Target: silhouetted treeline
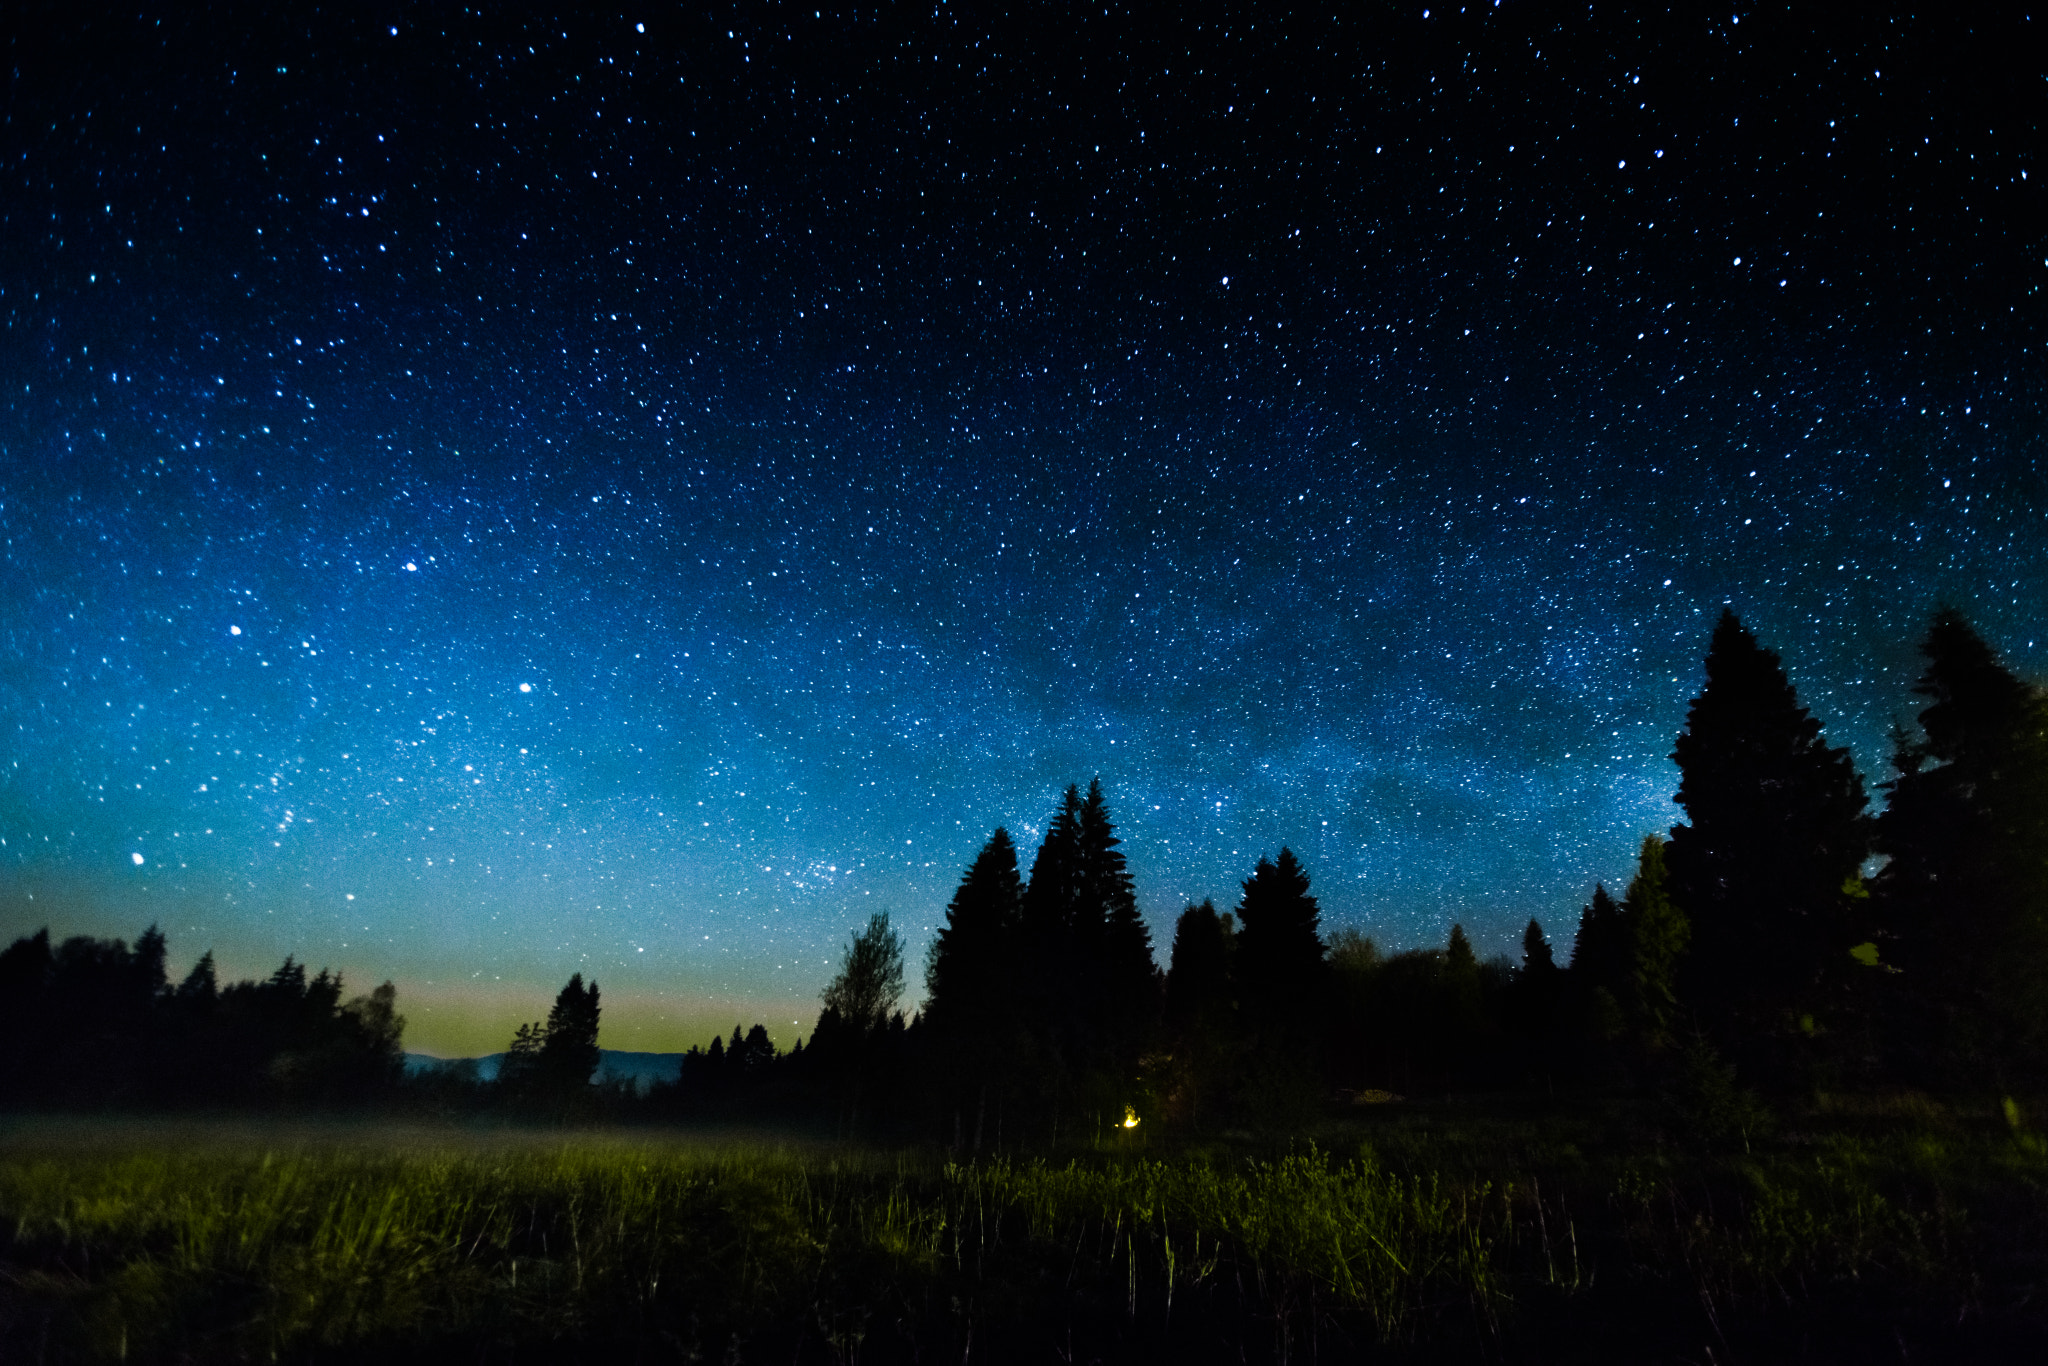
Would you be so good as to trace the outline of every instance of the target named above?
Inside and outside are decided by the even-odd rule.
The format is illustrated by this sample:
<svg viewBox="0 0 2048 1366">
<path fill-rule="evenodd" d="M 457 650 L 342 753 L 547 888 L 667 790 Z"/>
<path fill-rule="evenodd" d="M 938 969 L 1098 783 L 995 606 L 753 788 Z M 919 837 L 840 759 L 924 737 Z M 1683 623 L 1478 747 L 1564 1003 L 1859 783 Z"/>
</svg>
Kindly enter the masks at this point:
<svg viewBox="0 0 2048 1366">
<path fill-rule="evenodd" d="M 166 938 L 152 925 L 131 948 L 123 941 L 74 936 L 53 947 L 47 930 L 16 940 L 0 956 L 0 1103 L 13 1105 L 170 1107 L 262 1104 L 325 1105 L 357 1103 L 389 1093 L 403 1074 L 402 1029 L 391 983 L 345 1001 L 341 976 L 324 970 L 309 978 L 304 966 L 289 957 L 269 978 L 219 985 L 210 951 L 176 986 L 165 978 Z"/>
<path fill-rule="evenodd" d="M 1289 849 L 1258 860 L 1233 907 L 1187 906 L 1160 972 L 1101 785 L 1067 789 L 1024 876 L 1008 831 L 996 829 L 964 874 L 923 964 L 923 1009 L 905 1019 L 905 946 L 884 913 L 851 938 L 809 1041 L 781 1054 L 760 1024 L 689 1050 L 673 1079 L 644 1095 L 599 1085 L 599 986 L 571 977 L 545 1021 L 521 1026 L 494 1084 L 455 1064 L 413 1081 L 415 1096 L 533 1116 L 777 1116 L 851 1135 L 937 1139 L 964 1151 L 1081 1139 L 1141 1121 L 1204 1129 L 1295 1127 L 1337 1104 L 1466 1088 L 1650 1087 L 1684 1103 L 1700 1132 L 1752 1123 L 1748 1092 L 1881 1083 L 2014 1090 L 2048 1085 L 2048 693 L 2019 679 L 1956 612 L 1939 612 L 1923 644 L 1917 727 L 1897 731 L 1881 815 L 1844 749 L 1827 745 L 1775 655 L 1727 612 L 1712 632 L 1702 686 L 1674 748 L 1683 824 L 1642 841 L 1620 900 L 1598 884 L 1578 916 L 1567 957 L 1533 918 L 1516 957 L 1479 958 L 1460 925 L 1442 946 L 1389 953 L 1356 929 L 1325 936 L 1308 872 Z M 14 1101 L 161 1103 L 361 1098 L 396 1080 L 399 1028 L 389 985 L 343 1005 L 340 979 L 287 962 L 271 979 L 216 989 L 210 955 L 176 988 L 164 982 L 163 937 L 152 930 L 131 950 L 114 941 L 22 939 L 0 956 L 0 1084 Z"/>
<path fill-rule="evenodd" d="M 1925 641 L 1917 732 L 1898 732 L 1880 816 L 1846 750 L 1828 745 L 1780 664 L 1730 612 L 1718 622 L 1675 754 L 1684 824 L 1642 841 L 1620 900 L 1598 885 L 1580 913 L 1565 962 L 1538 920 L 1527 922 L 1519 956 L 1480 960 L 1458 925 L 1443 947 L 1388 953 L 1353 929 L 1324 938 L 1308 874 L 1289 849 L 1258 863 L 1231 911 L 1191 905 L 1178 918 L 1165 975 L 1157 972 L 1100 785 L 1068 791 L 1024 879 L 1008 832 L 997 829 L 965 873 L 926 961 L 924 1011 L 907 1022 L 891 1010 L 901 983 L 901 947 L 881 917 L 851 947 L 809 1048 L 778 1058 L 762 1029 L 690 1054 L 678 1082 L 677 1103 L 731 1111 L 756 1094 L 828 1109 L 842 1128 L 936 1136 L 962 1149 L 1090 1135 L 1137 1117 L 1198 1128 L 1293 1126 L 1335 1104 L 1462 1088 L 1649 1086 L 1692 1106 L 1698 1126 L 1750 1123 L 1744 1092 L 1882 1083 L 2015 1089 L 2048 1083 L 2048 694 L 2019 680 L 1958 614 L 1941 611 Z"/>
</svg>

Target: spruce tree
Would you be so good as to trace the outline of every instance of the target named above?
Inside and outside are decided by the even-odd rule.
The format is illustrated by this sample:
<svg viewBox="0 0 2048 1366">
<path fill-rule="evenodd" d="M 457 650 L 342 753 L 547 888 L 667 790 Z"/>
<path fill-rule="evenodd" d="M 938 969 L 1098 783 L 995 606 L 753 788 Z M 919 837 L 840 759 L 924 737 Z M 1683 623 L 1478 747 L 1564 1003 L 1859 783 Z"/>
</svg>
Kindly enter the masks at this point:
<svg viewBox="0 0 2048 1366">
<path fill-rule="evenodd" d="M 1582 910 L 1568 967 L 1581 993 L 1604 987 L 1618 999 L 1629 953 L 1626 923 L 1620 907 L 1601 884 L 1597 884 L 1591 900 Z"/>
<path fill-rule="evenodd" d="M 1218 913 L 1207 900 L 1187 907 L 1177 921 L 1165 987 L 1165 1023 L 1173 1059 L 1173 1087 L 1186 1120 L 1198 1124 L 1228 1082 L 1234 1043 L 1235 1005 L 1231 969 L 1234 933 L 1233 917 Z"/>
<path fill-rule="evenodd" d="M 1023 891 L 1014 847 L 1005 829 L 997 828 L 964 875 L 927 957 L 925 1018 L 949 1090 L 955 1146 L 979 1151 L 987 1123 L 991 1085 L 999 1088 L 1014 1063 L 1020 1030 L 1019 918 Z"/>
<path fill-rule="evenodd" d="M 574 975 L 557 996 L 545 1026 L 537 1060 L 537 1071 L 543 1087 L 560 1095 L 579 1095 L 592 1079 L 602 1059 L 598 1042 L 600 1010 L 599 985 L 593 980 L 586 986 L 580 973 Z"/>
<path fill-rule="evenodd" d="M 1622 908 L 1627 930 L 1628 973 L 1624 1006 L 1630 1032 L 1638 1046 L 1653 1053 L 1665 1049 L 1674 1041 L 1679 1027 L 1678 970 L 1690 941 L 1690 925 L 1669 894 L 1664 840 L 1648 835 L 1641 846 L 1638 872 L 1628 887 Z"/>
<path fill-rule="evenodd" d="M 1443 1048 L 1453 1075 L 1467 1075 L 1478 1061 L 1478 1045 L 1486 1032 L 1482 1000 L 1482 971 L 1468 937 L 1460 924 L 1454 924 L 1449 937 L 1443 966 L 1444 1006 L 1445 1010 Z"/>
<path fill-rule="evenodd" d="M 1234 966 L 1248 1031 L 1256 1035 L 1298 1035 L 1307 1028 L 1319 1005 L 1324 982 L 1326 947 L 1318 934 L 1319 906 L 1309 893 L 1310 879 L 1290 850 L 1284 847 L 1275 861 L 1260 859 L 1251 878 L 1245 881 L 1239 907 Z"/>
<path fill-rule="evenodd" d="M 1020 1016 L 1030 1045 L 1023 1060 L 1032 1085 L 1047 1093 L 1054 1106 L 1084 1068 L 1088 1052 L 1089 966 L 1077 927 L 1083 898 L 1083 860 L 1081 846 L 1081 800 L 1077 786 L 1068 786 L 1038 848 L 1021 903 L 1018 934 L 1019 960 L 1024 975 Z"/>
<path fill-rule="evenodd" d="M 1618 1039 L 1626 1027 L 1621 1002 L 1625 994 L 1631 952 L 1627 922 L 1620 908 L 1601 884 L 1597 884 L 1592 899 L 1582 910 L 1569 969 L 1569 998 L 1578 1031 L 1589 1041 L 1601 1045 Z"/>
<path fill-rule="evenodd" d="M 1768 1040 L 1814 1027 L 1850 963 L 1848 949 L 1868 935 L 1844 889 L 1870 850 L 1865 791 L 1846 750 L 1823 744 L 1820 724 L 1801 706 L 1776 654 L 1762 647 L 1731 611 L 1722 613 L 1705 662 L 1706 684 L 1692 703 L 1673 756 L 1682 774 L 1676 799 L 1689 821 L 1673 829 L 1668 854 L 1672 893 L 1691 923 L 1691 949 L 1681 973 L 1683 995 L 1722 1042 L 1768 1053 Z"/>
<path fill-rule="evenodd" d="M 1023 893 L 1014 846 L 1006 830 L 998 827 L 967 870 L 945 914 L 945 922 L 933 942 L 927 963 L 925 1018 L 938 1035 L 963 1038 L 986 1035 L 1011 1014 L 1016 983 L 1018 922 Z"/>
<path fill-rule="evenodd" d="M 1927 1078 L 2032 1081 L 2048 1071 L 2048 895 L 2048 700 L 2014 675 L 1957 612 L 1939 611 L 1921 648 L 1928 664 L 1914 691 L 1930 703 L 1919 715 L 1920 739 L 1899 736 L 1887 806 L 1878 823 L 1878 848 L 1889 857 L 1872 888 L 1890 939 L 1883 952 L 1901 972 L 1897 984 L 1913 1006 L 1900 1041 Z"/>
<path fill-rule="evenodd" d="M 1023 947 L 1042 989 L 1064 981 L 1073 969 L 1078 911 L 1083 895 L 1084 870 L 1081 843 L 1081 800 L 1077 786 L 1069 785 L 1037 851 L 1021 903 L 1020 926 Z"/>
<path fill-rule="evenodd" d="M 1098 779 L 1092 781 L 1079 815 L 1080 895 L 1076 908 L 1084 951 L 1092 949 L 1088 984 L 1091 998 L 1098 1004 L 1096 1024 L 1102 1045 L 1118 1068 L 1128 1069 L 1158 1024 L 1161 985 L 1148 930 L 1137 908 L 1132 881 Z"/>
<path fill-rule="evenodd" d="M 1564 997 L 1565 975 L 1556 963 L 1553 950 L 1539 921 L 1532 917 L 1525 928 L 1522 938 L 1522 961 L 1511 995 L 1511 1010 L 1518 1024 L 1520 1036 L 1529 1044 L 1550 1040 L 1557 1033 Z M 1524 1059 L 1526 1064 L 1548 1073 L 1547 1060 L 1532 1057 Z"/>
</svg>

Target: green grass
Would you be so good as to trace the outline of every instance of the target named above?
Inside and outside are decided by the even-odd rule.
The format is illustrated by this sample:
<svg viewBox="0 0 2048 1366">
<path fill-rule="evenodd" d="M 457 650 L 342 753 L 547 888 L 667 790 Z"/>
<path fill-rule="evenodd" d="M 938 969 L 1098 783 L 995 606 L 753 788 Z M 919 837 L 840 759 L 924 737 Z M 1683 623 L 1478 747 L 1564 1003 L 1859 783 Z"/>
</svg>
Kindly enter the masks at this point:
<svg viewBox="0 0 2048 1366">
<path fill-rule="evenodd" d="M 1281 1360 L 1391 1356 L 1553 1359 L 1567 1342 L 1580 1359 L 1702 1359 L 1810 1333 L 2036 1341 L 2028 1307 L 2048 1265 L 2048 1159 L 2030 1135 L 1989 1119 L 1816 1113 L 1760 1151 L 1712 1156 L 1656 1143 L 1614 1117 L 1448 1106 L 1398 1109 L 1320 1130 L 1321 1146 L 1287 1150 L 1119 1151 L 955 1165 L 940 1156 L 734 1136 L 204 1125 L 170 1129 L 68 1122 L 0 1131 L 0 1360 L 478 1359 L 967 1360 Z"/>
</svg>

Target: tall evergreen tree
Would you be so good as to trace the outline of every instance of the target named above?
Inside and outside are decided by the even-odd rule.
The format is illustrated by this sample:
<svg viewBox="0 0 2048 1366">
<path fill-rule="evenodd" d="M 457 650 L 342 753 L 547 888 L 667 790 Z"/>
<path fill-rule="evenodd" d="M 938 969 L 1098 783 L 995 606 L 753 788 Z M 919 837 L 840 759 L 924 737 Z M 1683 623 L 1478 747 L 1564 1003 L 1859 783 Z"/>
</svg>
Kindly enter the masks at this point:
<svg viewBox="0 0 2048 1366">
<path fill-rule="evenodd" d="M 1555 961 L 1554 952 L 1539 921 L 1532 916 L 1522 935 L 1522 960 L 1507 998 L 1507 1013 L 1510 1036 L 1507 1049 L 1523 1078 L 1548 1085 L 1554 1076 L 1557 1062 L 1553 1055 L 1564 1016 L 1566 976 Z"/>
<path fill-rule="evenodd" d="M 1626 1028 L 1621 1002 L 1626 995 L 1631 951 L 1627 923 L 1620 907 L 1599 883 L 1590 901 L 1582 910 L 1569 969 L 1569 1000 L 1578 1031 L 1587 1039 L 1598 1044 L 1617 1040 Z"/>
<path fill-rule="evenodd" d="M 1014 847 L 1006 830 L 998 827 L 971 864 L 946 910 L 945 921 L 933 942 L 926 967 L 926 1021 L 939 1035 L 980 1036 L 1012 1015 L 1018 963 L 1015 957 L 1023 890 Z"/>
<path fill-rule="evenodd" d="M 580 973 L 574 974 L 558 995 L 548 1017 L 539 1058 L 539 1071 L 549 1089 L 576 1096 L 590 1082 L 602 1060 L 598 1042 L 601 1010 L 598 984 L 594 979 L 586 986 Z"/>
<path fill-rule="evenodd" d="M 1310 879 L 1290 849 L 1283 848 L 1275 861 L 1260 858 L 1252 877 L 1242 884 L 1243 896 L 1236 913 L 1239 926 L 1233 960 L 1241 1006 L 1247 1013 L 1247 1027 L 1253 1034 L 1301 1035 L 1309 1025 L 1319 1005 L 1324 982 L 1326 947 L 1319 935 L 1319 906 L 1309 893 Z"/>
<path fill-rule="evenodd" d="M 1870 850 L 1865 791 L 1846 750 L 1823 744 L 1820 725 L 1800 704 L 1776 654 L 1763 648 L 1732 612 L 1724 612 L 1712 636 L 1703 690 L 1693 701 L 1673 756 L 1682 772 L 1677 797 L 1689 820 L 1673 829 L 1667 856 L 1673 897 L 1691 923 L 1691 949 L 1681 973 L 1683 994 L 1709 1029 L 1728 1044 L 1763 1049 L 1770 1038 L 1813 1027 L 1815 1013 L 1825 1011 L 1851 963 L 1847 951 L 1868 935 L 1845 888 Z"/>
<path fill-rule="evenodd" d="M 1646 837 L 1640 849 L 1638 871 L 1626 891 L 1622 912 L 1627 931 L 1628 974 L 1623 1005 L 1630 1034 L 1638 1046 L 1655 1053 L 1674 1042 L 1680 1023 L 1677 973 L 1690 941 L 1690 924 L 1670 896 L 1664 841 L 1653 835 Z"/>
<path fill-rule="evenodd" d="M 1486 1032 L 1482 998 L 1482 970 L 1468 937 L 1460 924 L 1454 924 L 1449 937 L 1444 962 L 1446 1052 L 1456 1073 L 1468 1073 L 1478 1061 L 1479 1045 Z"/>
<path fill-rule="evenodd" d="M 2048 1071 L 2048 797 L 2048 699 L 2013 674 L 1959 613 L 1946 609 L 1938 613 L 1921 648 L 1928 666 L 1913 690 L 1930 703 L 1919 715 L 1920 738 L 1899 737 L 1887 807 L 1878 822 L 1878 848 L 1889 857 L 1873 889 L 1890 938 L 1885 953 L 1902 972 L 1898 983 L 1915 1007 L 1905 1040 L 1926 1075 L 2033 1081 Z"/>
<path fill-rule="evenodd" d="M 1234 934 L 1233 917 L 1218 913 L 1210 901 L 1187 907 L 1177 921 L 1165 987 L 1164 1015 L 1174 1060 L 1173 1085 L 1187 1120 L 1200 1124 L 1204 1109 L 1228 1083 L 1235 1035 L 1235 1004 L 1231 970 Z"/>
<path fill-rule="evenodd" d="M 1158 1024 L 1162 983 L 1152 952 L 1150 933 L 1137 908 L 1132 881 L 1098 778 L 1092 781 L 1079 815 L 1080 895 L 1077 907 L 1083 945 L 1092 948 L 1088 990 L 1097 1007 L 1095 1025 L 1114 1066 L 1127 1070 Z"/>
<path fill-rule="evenodd" d="M 1042 989 L 1065 983 L 1072 970 L 1077 947 L 1075 929 L 1084 892 L 1084 866 L 1081 838 L 1082 803 L 1077 786 L 1069 785 L 1037 851 L 1021 903 L 1020 931 L 1023 948 L 1038 986 Z"/>
<path fill-rule="evenodd" d="M 1606 987 L 1619 1001 L 1620 985 L 1626 973 L 1628 950 L 1627 932 L 1621 909 L 1602 884 L 1597 884 L 1591 900 L 1582 910 L 1569 967 L 1581 990 Z"/>
<path fill-rule="evenodd" d="M 986 1131 L 991 1087 L 997 1087 L 996 1104 L 1002 1104 L 1001 1085 L 1015 1064 L 1021 1030 L 1020 1010 L 1019 920 L 1023 893 L 1015 850 L 1006 830 L 998 827 L 962 878 L 927 960 L 924 1018 L 949 1087 L 955 1146 L 979 1151 Z"/>
<path fill-rule="evenodd" d="M 1028 1084 L 1049 1101 L 1055 1127 L 1063 1096 L 1073 1089 L 1086 1069 L 1090 1048 L 1086 1022 L 1094 1003 L 1089 999 L 1089 959 L 1077 931 L 1084 894 L 1081 825 L 1082 803 L 1077 786 L 1068 786 L 1037 850 L 1021 904 L 1018 941 L 1023 977 L 1020 1015 L 1029 1042 L 1019 1069 L 1029 1074 Z"/>
</svg>

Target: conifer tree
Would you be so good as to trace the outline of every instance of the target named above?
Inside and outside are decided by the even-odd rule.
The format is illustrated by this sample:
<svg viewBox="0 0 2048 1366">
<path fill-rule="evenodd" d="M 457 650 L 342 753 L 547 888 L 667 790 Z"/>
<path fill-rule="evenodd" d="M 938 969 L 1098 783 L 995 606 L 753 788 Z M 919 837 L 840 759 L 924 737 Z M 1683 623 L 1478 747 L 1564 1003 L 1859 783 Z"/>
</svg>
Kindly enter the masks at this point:
<svg viewBox="0 0 2048 1366">
<path fill-rule="evenodd" d="M 1132 881 L 1098 778 L 1092 782 L 1079 815 L 1080 895 L 1077 905 L 1083 948 L 1092 948 L 1088 987 L 1098 1007 L 1096 1023 L 1102 1043 L 1116 1065 L 1127 1069 L 1159 1022 L 1161 985 L 1148 930 L 1137 908 Z"/>
<path fill-rule="evenodd" d="M 597 1043 L 600 1009 L 598 986 L 594 980 L 586 987 L 579 972 L 560 990 L 545 1023 L 536 1022 L 520 1025 L 500 1066 L 497 1083 L 504 1091 L 525 1101 L 558 1103 L 578 1097 L 598 1068 L 602 1056 Z"/>
<path fill-rule="evenodd" d="M 175 991 L 178 1002 L 203 1010 L 209 1010 L 217 1001 L 219 992 L 214 954 L 209 950 L 197 961 Z"/>
<path fill-rule="evenodd" d="M 1014 1065 L 1020 1031 L 1019 924 L 1023 891 L 1014 847 L 1006 830 L 998 827 L 962 878 L 927 958 L 924 1018 L 949 1087 L 955 1146 L 979 1151 L 987 1125 L 991 1085 L 999 1087 Z"/>
<path fill-rule="evenodd" d="M 1555 962 L 1554 952 L 1539 921 L 1532 917 L 1525 928 L 1522 939 L 1522 962 L 1511 995 L 1511 1010 L 1518 1024 L 1518 1033 L 1528 1046 L 1550 1041 L 1558 1031 L 1564 996 L 1565 975 Z M 1524 1059 L 1526 1066 L 1548 1073 L 1548 1060 L 1531 1056 Z M 1524 1047 L 1522 1051 L 1529 1054 L 1531 1047 Z"/>
<path fill-rule="evenodd" d="M 1260 859 L 1251 878 L 1242 883 L 1243 895 L 1236 913 L 1239 930 L 1235 940 L 1234 969 L 1248 1030 L 1255 1035 L 1297 1035 L 1305 1029 L 1318 1008 L 1324 983 L 1326 947 L 1318 934 L 1319 906 L 1309 893 L 1310 879 L 1290 850 L 1284 847 L 1275 861 Z"/>
<path fill-rule="evenodd" d="M 1628 926 L 1620 908 L 1601 884 L 1597 884 L 1592 899 L 1582 910 L 1569 969 L 1569 996 L 1578 1029 L 1587 1039 L 1601 1044 L 1618 1039 L 1626 1027 L 1620 1002 L 1625 995 L 1630 956 Z"/>
<path fill-rule="evenodd" d="M 1039 1012 L 1055 1018 L 1041 1022 L 1051 1026 L 1072 1007 L 1076 993 L 1072 979 L 1078 947 L 1075 924 L 1083 894 L 1083 858 L 1081 846 L 1081 800 L 1077 786 L 1068 786 L 1034 857 L 1030 878 L 1023 893 L 1020 916 L 1020 941 L 1029 969 Z"/>
<path fill-rule="evenodd" d="M 1233 917 L 1216 912 L 1212 902 L 1206 900 L 1199 905 L 1188 905 L 1177 920 L 1166 984 L 1166 1013 L 1168 1025 L 1177 1032 L 1209 1025 L 1224 1025 L 1233 1005 L 1230 963 L 1234 933 Z"/>
<path fill-rule="evenodd" d="M 1899 985 L 1917 1009 L 1908 1025 L 1907 1045 L 1929 1077 L 2032 1081 L 2048 1071 L 2048 799 L 2048 698 L 2016 677 L 1957 612 L 1939 611 L 1921 648 L 1928 664 L 1914 691 L 1930 703 L 1919 715 L 1920 738 L 1898 737 L 1887 808 L 1878 821 L 1878 848 L 1890 858 L 1875 880 L 1874 893 L 1890 936 L 1885 952 L 1900 971 Z"/>
<path fill-rule="evenodd" d="M 1655 1053 L 1668 1047 L 1674 1040 L 1679 1025 L 1678 970 L 1690 940 L 1690 924 L 1669 896 L 1664 840 L 1648 835 L 1641 846 L 1638 872 L 1630 884 L 1623 903 L 1629 966 L 1624 1006 L 1630 1031 L 1638 1046 Z"/>
<path fill-rule="evenodd" d="M 1443 982 L 1445 991 L 1445 1050 L 1454 1072 L 1465 1072 L 1476 1060 L 1476 1046 L 1485 1032 L 1482 1005 L 1482 972 L 1475 953 L 1461 924 L 1453 924 L 1444 960 Z"/>
<path fill-rule="evenodd" d="M 1165 987 L 1165 1022 L 1173 1051 L 1175 1088 L 1181 1093 L 1186 1119 L 1199 1125 L 1205 1107 L 1228 1082 L 1236 1014 L 1231 972 L 1234 932 L 1233 917 L 1217 913 L 1211 901 L 1187 907 L 1177 921 Z"/>
<path fill-rule="evenodd" d="M 1030 1046 L 1019 1060 L 1030 1085 L 1042 1093 L 1057 1121 L 1061 1096 L 1073 1088 L 1086 1068 L 1091 1050 L 1087 1020 L 1094 1003 L 1089 999 L 1089 961 L 1077 929 L 1083 897 L 1083 859 L 1081 845 L 1081 800 L 1077 786 L 1068 786 L 1037 850 L 1021 902 L 1018 941 L 1022 978 L 1020 1019 Z"/>
<path fill-rule="evenodd" d="M 1683 992 L 1706 1026 L 1726 1043 L 1763 1048 L 1770 1038 L 1812 1027 L 1850 963 L 1848 950 L 1868 935 L 1844 890 L 1870 849 L 1865 791 L 1846 750 L 1823 744 L 1819 723 L 1801 706 L 1776 654 L 1761 647 L 1731 611 L 1722 613 L 1706 659 L 1706 684 L 1691 706 L 1674 754 L 1682 776 L 1676 799 L 1689 819 L 1673 829 L 1667 856 L 1673 897 L 1691 923 L 1691 949 L 1681 973 Z"/>
<path fill-rule="evenodd" d="M 1569 969 L 1581 991 L 1604 987 L 1619 998 L 1620 984 L 1626 972 L 1628 953 L 1627 931 L 1620 907 L 1606 891 L 1603 884 L 1597 884 L 1591 900 L 1582 910 Z"/>
<path fill-rule="evenodd" d="M 933 941 L 926 967 L 926 1020 L 939 1035 L 982 1038 L 1008 1020 L 1014 1009 L 1017 968 L 1016 955 L 1023 886 L 1019 876 L 1015 849 L 1006 830 L 998 827 L 969 867 L 946 911 L 945 922 Z"/>
</svg>

